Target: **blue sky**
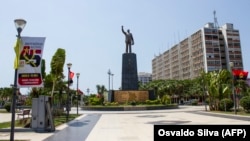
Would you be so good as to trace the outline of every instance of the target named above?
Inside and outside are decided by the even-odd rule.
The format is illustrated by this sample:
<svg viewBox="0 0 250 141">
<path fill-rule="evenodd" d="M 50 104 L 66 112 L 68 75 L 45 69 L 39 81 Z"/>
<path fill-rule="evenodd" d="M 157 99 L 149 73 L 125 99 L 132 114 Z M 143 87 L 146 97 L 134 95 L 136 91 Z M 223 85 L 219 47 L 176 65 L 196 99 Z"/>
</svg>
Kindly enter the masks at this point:
<svg viewBox="0 0 250 141">
<path fill-rule="evenodd" d="M 66 61 L 64 70 L 67 77 L 67 69 L 66 64 L 70 61 L 73 65 L 71 70 L 76 73 L 80 72 L 79 87 L 85 94 L 88 87 L 91 93 L 96 93 L 96 84 L 103 85 L 108 88 L 109 84 L 107 71 L 110 69 L 113 74 L 113 88 L 118 89 L 121 85 L 122 54 L 125 52 L 124 36 L 121 31 L 121 24 L 126 29 L 130 29 L 134 36 L 135 44 L 132 48 L 132 52 L 136 53 L 137 59 L 138 72 L 152 72 L 152 60 L 154 56 L 165 51 L 188 36 L 202 28 L 206 23 L 214 21 L 213 11 L 216 10 L 216 16 L 220 27 L 226 23 L 233 23 L 235 29 L 239 29 L 243 56 L 243 63 L 245 70 L 249 71 L 250 69 L 248 53 L 250 52 L 250 22 L 248 15 L 250 12 L 250 0 L 244 0 L 237 1 L 233 0 L 81 0 L 77 1 L 61 0 L 45 0 L 41 1 L 27 0 L 23 1 L 17 0 L 0 1 L 0 64 L 1 68 L 0 79 L 0 87 L 8 87 L 13 84 L 14 76 L 13 62 L 15 56 L 13 47 L 16 40 L 16 31 L 13 20 L 17 18 L 22 18 L 26 20 L 27 24 L 21 36 L 46 37 L 43 56 L 46 61 L 46 72 L 50 73 L 50 62 L 54 54 L 58 48 L 62 48 L 66 50 Z M 76 77 L 74 77 L 74 83 L 71 89 L 76 89 Z M 26 89 L 20 89 L 25 94 L 28 90 Z"/>
</svg>

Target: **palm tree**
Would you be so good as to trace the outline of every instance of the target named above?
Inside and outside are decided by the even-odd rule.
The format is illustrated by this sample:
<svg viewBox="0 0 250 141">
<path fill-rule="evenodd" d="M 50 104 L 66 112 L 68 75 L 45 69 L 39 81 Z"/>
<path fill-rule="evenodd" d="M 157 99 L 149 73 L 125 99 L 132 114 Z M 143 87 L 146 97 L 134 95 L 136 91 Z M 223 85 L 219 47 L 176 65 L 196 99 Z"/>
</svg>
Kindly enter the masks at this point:
<svg viewBox="0 0 250 141">
<path fill-rule="evenodd" d="M 231 90 L 230 89 L 231 83 L 232 81 L 230 72 L 227 70 L 223 69 L 218 71 L 208 72 L 206 76 L 206 85 L 209 95 L 209 106 L 210 110 L 218 110 L 219 106 L 220 99 L 227 98 Z"/>
<path fill-rule="evenodd" d="M 64 78 L 63 71 L 63 67 L 65 63 L 65 50 L 61 48 L 58 48 L 56 52 L 52 58 L 51 65 L 50 63 L 51 67 L 51 73 L 50 71 L 51 76 L 50 76 L 52 80 L 52 90 L 51 92 L 52 106 L 54 102 L 53 96 L 55 88 L 59 81 L 60 84 L 60 81 Z"/>
<path fill-rule="evenodd" d="M 178 80 L 169 80 L 165 82 L 165 86 L 166 90 L 165 88 L 167 94 L 170 96 L 171 100 L 170 101 L 170 105 L 172 102 L 172 100 L 176 86 L 176 81 Z"/>
<path fill-rule="evenodd" d="M 0 88 L 0 97 L 2 101 L 10 100 L 12 98 L 12 94 L 13 90 L 14 89 L 6 87 L 4 88 Z"/>
<path fill-rule="evenodd" d="M 97 92 L 100 96 L 100 100 L 101 104 L 104 104 L 104 92 L 107 91 L 107 90 L 104 85 L 96 85 L 97 91 Z"/>
</svg>

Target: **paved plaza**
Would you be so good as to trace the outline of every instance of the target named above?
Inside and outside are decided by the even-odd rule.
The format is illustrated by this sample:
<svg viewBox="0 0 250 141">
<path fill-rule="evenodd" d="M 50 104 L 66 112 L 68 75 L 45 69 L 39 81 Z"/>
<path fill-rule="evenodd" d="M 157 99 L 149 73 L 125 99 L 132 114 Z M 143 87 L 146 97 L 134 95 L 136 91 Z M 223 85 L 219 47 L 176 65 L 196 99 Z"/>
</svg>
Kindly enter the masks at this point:
<svg viewBox="0 0 250 141">
<path fill-rule="evenodd" d="M 17 127 L 14 136 L 15 139 L 26 139 L 32 141 L 76 141 L 101 141 L 105 140 L 110 141 L 153 141 L 154 134 L 153 131 L 154 124 L 163 125 L 192 125 L 209 124 L 207 125 L 216 124 L 234 124 L 239 125 L 246 124 L 250 126 L 250 117 L 248 117 L 237 115 L 232 115 L 216 114 L 205 111 L 204 106 L 181 106 L 177 109 L 159 110 L 135 111 L 85 111 L 79 110 L 79 113 L 83 115 L 66 124 L 56 127 L 56 132 L 51 132 L 41 133 L 35 132 L 30 129 L 18 129 Z M 10 135 L 9 131 L 0 130 L 0 139 L 9 139 Z M 11 118 L 11 114 L 0 114 L 0 122 L 9 121 Z M 77 112 L 74 108 L 71 111 L 71 113 Z"/>
</svg>

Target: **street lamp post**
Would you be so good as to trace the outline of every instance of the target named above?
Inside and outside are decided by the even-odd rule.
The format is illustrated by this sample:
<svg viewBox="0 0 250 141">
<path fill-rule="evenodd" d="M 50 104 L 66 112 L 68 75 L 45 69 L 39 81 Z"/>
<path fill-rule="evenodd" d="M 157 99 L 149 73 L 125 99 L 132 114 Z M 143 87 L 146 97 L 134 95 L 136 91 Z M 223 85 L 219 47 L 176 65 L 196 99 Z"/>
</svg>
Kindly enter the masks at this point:
<svg viewBox="0 0 250 141">
<path fill-rule="evenodd" d="M 110 75 L 112 74 L 109 68 L 108 72 L 109 78 L 109 89 L 108 89 L 110 92 Z"/>
<path fill-rule="evenodd" d="M 203 87 L 204 99 L 205 111 L 207 111 L 206 97 L 206 93 L 207 95 L 205 85 L 204 80 L 205 82 L 204 77 L 202 81 L 203 83 Z"/>
<path fill-rule="evenodd" d="M 11 128 L 10 141 L 14 141 L 14 136 L 15 120 L 15 111 L 16 101 L 17 91 L 18 93 L 17 84 L 17 76 L 18 66 L 16 66 L 15 69 L 13 90 L 12 104 L 11 109 L 12 114 L 11 123 Z M 26 25 L 26 21 L 23 19 L 15 19 L 14 21 L 18 34 L 17 36 L 18 40 L 21 40 L 21 33 L 25 26 Z M 17 47 L 19 48 L 18 51 L 20 48 L 20 46 Z M 17 61 L 18 61 L 19 58 L 17 58 Z M 15 52 L 18 53 L 20 52 Z M 19 62 L 15 62 L 18 63 L 19 63 Z"/>
<path fill-rule="evenodd" d="M 91 89 L 87 88 L 87 94 L 89 95 L 90 90 Z"/>
<path fill-rule="evenodd" d="M 233 72 L 234 62 L 230 62 L 230 67 L 232 78 L 232 90 L 234 105 L 234 113 L 237 114 L 237 112 L 236 105 L 237 107 L 236 102 L 236 95 L 234 89 L 234 77 Z"/>
<path fill-rule="evenodd" d="M 69 115 L 69 99 L 70 87 L 69 89 L 70 83 L 70 69 L 72 65 L 72 63 L 68 63 L 67 65 L 68 69 L 68 92 L 67 96 L 66 109 L 67 110 L 66 121 L 68 121 Z"/>
<path fill-rule="evenodd" d="M 111 90 L 113 90 L 113 78 L 114 74 L 112 72 L 111 76 L 111 80 L 112 88 Z"/>
<path fill-rule="evenodd" d="M 76 73 L 77 79 L 77 116 L 78 114 L 78 105 L 79 91 L 78 85 L 79 83 L 79 79 L 80 73 Z"/>
</svg>

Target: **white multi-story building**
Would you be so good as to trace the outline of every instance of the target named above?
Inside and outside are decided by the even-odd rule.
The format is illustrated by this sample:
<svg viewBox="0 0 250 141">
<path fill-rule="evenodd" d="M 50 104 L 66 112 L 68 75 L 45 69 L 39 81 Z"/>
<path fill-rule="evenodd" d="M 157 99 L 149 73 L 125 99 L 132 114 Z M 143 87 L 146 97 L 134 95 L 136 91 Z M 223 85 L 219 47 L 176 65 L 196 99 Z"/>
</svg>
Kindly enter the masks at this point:
<svg viewBox="0 0 250 141">
<path fill-rule="evenodd" d="M 152 74 L 150 73 L 143 72 L 139 72 L 138 75 L 138 81 L 142 83 L 140 84 L 145 84 L 151 81 L 152 81 Z"/>
<path fill-rule="evenodd" d="M 175 79 L 179 80 L 195 78 L 199 76 L 201 71 L 203 70 L 206 72 L 223 69 L 230 69 L 230 62 L 234 62 L 234 69 L 239 69 L 243 70 L 243 62 L 241 48 L 240 37 L 239 30 L 233 28 L 233 24 L 229 23 L 226 24 L 221 27 L 217 27 L 212 23 L 208 23 L 199 30 L 172 47 L 168 50 L 157 56 L 152 60 L 152 80 L 165 79 Z"/>
</svg>

